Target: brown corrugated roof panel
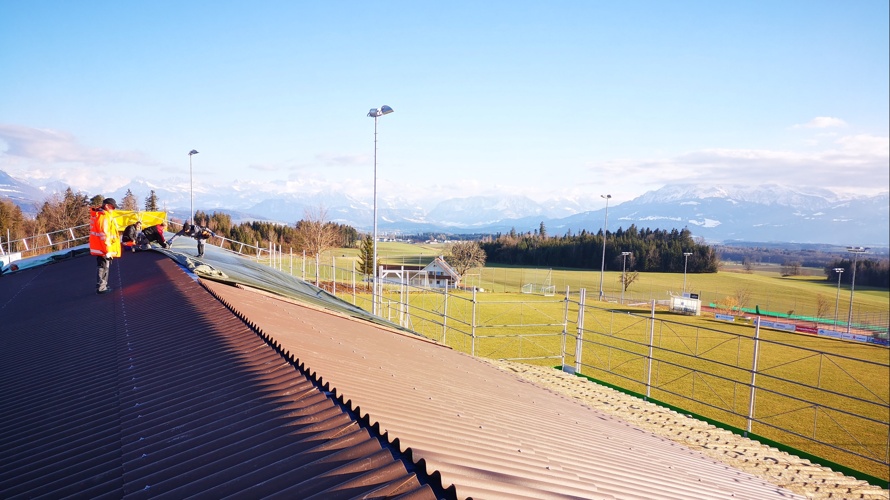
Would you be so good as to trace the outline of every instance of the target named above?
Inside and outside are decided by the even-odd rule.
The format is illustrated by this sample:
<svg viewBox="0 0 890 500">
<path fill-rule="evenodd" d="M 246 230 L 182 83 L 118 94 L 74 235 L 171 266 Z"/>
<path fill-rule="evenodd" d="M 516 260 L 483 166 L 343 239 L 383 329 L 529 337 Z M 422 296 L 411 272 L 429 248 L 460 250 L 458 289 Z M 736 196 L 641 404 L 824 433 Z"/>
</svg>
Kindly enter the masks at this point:
<svg viewBox="0 0 890 500">
<path fill-rule="evenodd" d="M 452 488 L 458 498 L 756 498 L 801 498 L 788 491 L 612 417 L 524 381 L 485 362 L 419 337 L 270 295 L 205 281 L 205 285 L 235 312 L 253 322 L 258 330 L 296 360 L 301 369 L 341 400 L 431 476 L 441 478 L 444 488 Z"/>
<path fill-rule="evenodd" d="M 3 498 L 80 496 L 91 497 L 281 496 L 308 498 L 397 497 L 436 498 L 430 486 L 422 484 L 394 452 L 312 382 L 168 258 L 152 252 L 127 254 L 112 264 L 111 294 L 95 295 L 95 259 L 80 257 L 0 277 L 0 494 Z"/>
</svg>

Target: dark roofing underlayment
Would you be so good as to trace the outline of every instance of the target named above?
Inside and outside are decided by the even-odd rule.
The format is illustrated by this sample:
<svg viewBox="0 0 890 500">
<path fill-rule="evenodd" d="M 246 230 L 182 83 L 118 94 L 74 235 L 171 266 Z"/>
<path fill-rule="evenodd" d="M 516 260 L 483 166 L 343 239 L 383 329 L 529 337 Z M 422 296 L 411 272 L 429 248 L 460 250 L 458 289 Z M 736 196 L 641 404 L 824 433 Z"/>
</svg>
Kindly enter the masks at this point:
<svg viewBox="0 0 890 500">
<path fill-rule="evenodd" d="M 95 295 L 95 260 L 83 256 L 0 278 L 0 497 L 55 497 L 208 496 L 316 498 L 685 498 L 802 498 L 790 492 L 522 380 L 486 363 L 420 337 L 289 300 L 205 280 L 206 289 L 159 252 L 128 254 L 112 264 L 113 294 Z"/>
</svg>

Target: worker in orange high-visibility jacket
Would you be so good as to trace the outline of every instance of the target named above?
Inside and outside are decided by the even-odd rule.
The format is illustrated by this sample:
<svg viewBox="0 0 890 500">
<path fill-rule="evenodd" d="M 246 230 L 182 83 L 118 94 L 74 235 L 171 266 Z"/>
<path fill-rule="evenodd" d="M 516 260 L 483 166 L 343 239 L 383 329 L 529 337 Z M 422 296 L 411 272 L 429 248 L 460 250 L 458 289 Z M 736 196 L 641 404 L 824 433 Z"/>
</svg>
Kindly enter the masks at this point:
<svg viewBox="0 0 890 500">
<path fill-rule="evenodd" d="M 121 255 L 120 238 L 113 220 L 114 214 L 117 204 L 113 198 L 105 198 L 100 207 L 90 207 L 90 237 L 89 242 L 91 254 L 96 256 L 98 269 L 97 274 L 97 294 L 103 294 L 112 292 L 108 285 L 108 278 L 112 259 Z"/>
</svg>

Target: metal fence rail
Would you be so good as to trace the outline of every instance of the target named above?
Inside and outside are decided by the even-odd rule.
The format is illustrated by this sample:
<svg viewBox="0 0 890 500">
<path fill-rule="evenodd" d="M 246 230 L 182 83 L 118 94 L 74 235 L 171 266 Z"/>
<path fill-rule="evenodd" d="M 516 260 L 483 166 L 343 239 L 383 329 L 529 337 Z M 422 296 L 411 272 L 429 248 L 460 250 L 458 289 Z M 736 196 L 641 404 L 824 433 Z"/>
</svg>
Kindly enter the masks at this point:
<svg viewBox="0 0 890 500">
<path fill-rule="evenodd" d="M 861 359 L 801 345 L 801 335 L 842 348 L 844 341 L 763 328 L 756 317 L 747 334 L 698 326 L 656 317 L 657 301 L 649 302 L 649 315 L 615 308 L 615 303 L 586 300 L 586 290 L 569 291 L 550 297 L 516 294 L 517 300 L 500 300 L 472 292 L 388 284 L 385 288 L 381 315 L 426 336 L 473 355 L 541 364 L 559 364 L 567 369 L 743 430 L 818 456 L 842 456 L 838 463 L 879 477 L 890 465 L 890 363 L 885 346 L 861 345 L 877 354 L 874 359 Z M 322 271 L 322 275 L 335 276 L 336 272 Z"/>
<path fill-rule="evenodd" d="M 15 253 L 21 253 L 23 257 L 27 257 L 64 249 L 88 243 L 89 237 L 89 225 L 85 224 L 66 229 L 36 235 L 19 239 L 4 241 L 0 240 L 0 255 L 9 255 Z"/>
</svg>

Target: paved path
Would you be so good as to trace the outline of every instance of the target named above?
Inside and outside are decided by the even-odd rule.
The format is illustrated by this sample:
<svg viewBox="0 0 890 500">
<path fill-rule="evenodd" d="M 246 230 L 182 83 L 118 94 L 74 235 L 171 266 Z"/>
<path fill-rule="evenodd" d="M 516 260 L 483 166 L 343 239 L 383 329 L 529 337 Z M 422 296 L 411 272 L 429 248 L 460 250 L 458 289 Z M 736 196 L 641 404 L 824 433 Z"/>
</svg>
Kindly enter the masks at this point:
<svg viewBox="0 0 890 500">
<path fill-rule="evenodd" d="M 890 499 L 890 490 L 880 488 L 787 453 L 698 420 L 570 374 L 551 368 L 504 361 L 486 360 L 503 370 L 509 371 L 532 383 L 578 400 L 587 406 L 620 418 L 654 434 L 684 445 L 719 461 L 794 492 L 815 499 Z"/>
</svg>

